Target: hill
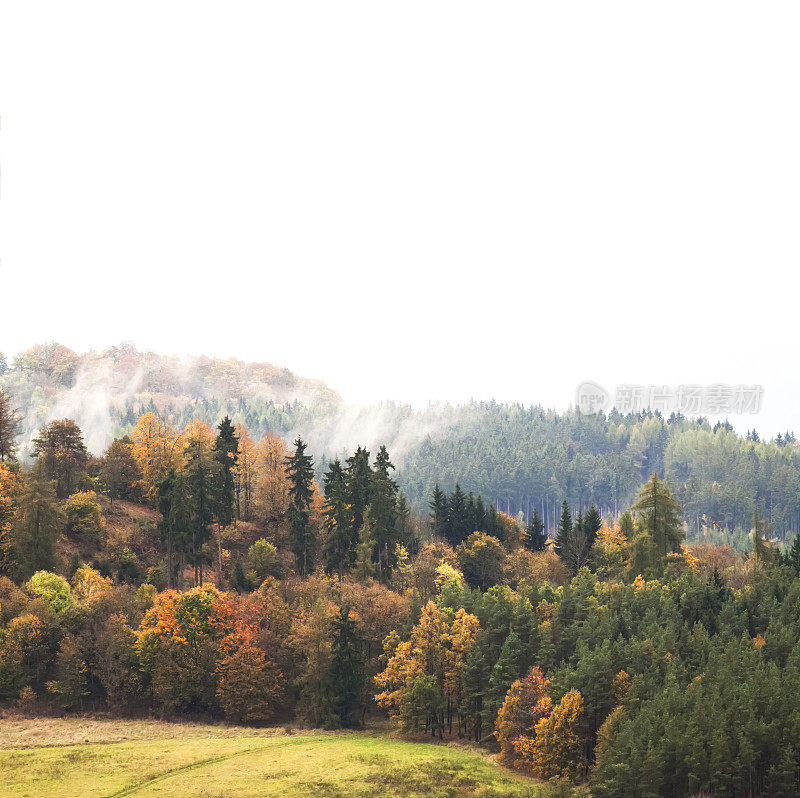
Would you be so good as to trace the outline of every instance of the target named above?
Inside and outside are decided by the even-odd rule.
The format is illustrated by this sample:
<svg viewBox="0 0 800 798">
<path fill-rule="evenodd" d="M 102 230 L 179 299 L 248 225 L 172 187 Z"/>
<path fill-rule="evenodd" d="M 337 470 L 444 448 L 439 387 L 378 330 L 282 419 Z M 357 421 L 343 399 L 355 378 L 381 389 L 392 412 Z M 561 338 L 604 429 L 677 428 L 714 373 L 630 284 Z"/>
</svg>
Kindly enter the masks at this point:
<svg viewBox="0 0 800 798">
<path fill-rule="evenodd" d="M 98 456 L 114 438 L 130 432 L 141 414 L 151 409 L 179 430 L 196 418 L 215 425 L 226 415 L 247 428 L 256 440 L 269 431 L 289 441 L 301 434 L 314 456 L 319 480 L 331 458 L 347 456 L 358 444 L 374 451 L 378 444 L 386 444 L 398 469 L 397 479 L 412 506 L 425 512 L 435 483 L 451 491 L 457 482 L 513 516 L 521 513 L 526 521 L 536 508 L 551 532 L 556 526 L 562 500 L 583 511 L 595 502 L 606 516 L 618 516 L 653 471 L 666 478 L 681 506 L 690 538 L 746 548 L 753 508 L 770 524 L 770 536 L 782 541 L 800 531 L 800 450 L 791 432 L 763 442 L 754 431 L 742 437 L 728 423 L 647 412 L 585 416 L 573 410 L 561 413 L 535 406 L 480 401 L 462 405 L 434 404 L 418 409 L 390 402 L 366 407 L 346 405 L 336 391 L 317 380 L 303 378 L 269 364 L 198 357 L 184 360 L 139 351 L 127 343 L 99 353 L 78 354 L 56 343 L 35 346 L 17 356 L 9 368 L 0 357 L 0 389 L 9 393 L 24 417 L 23 450 L 28 449 L 37 429 L 54 418 L 73 417 L 83 429 L 89 449 Z"/>
</svg>

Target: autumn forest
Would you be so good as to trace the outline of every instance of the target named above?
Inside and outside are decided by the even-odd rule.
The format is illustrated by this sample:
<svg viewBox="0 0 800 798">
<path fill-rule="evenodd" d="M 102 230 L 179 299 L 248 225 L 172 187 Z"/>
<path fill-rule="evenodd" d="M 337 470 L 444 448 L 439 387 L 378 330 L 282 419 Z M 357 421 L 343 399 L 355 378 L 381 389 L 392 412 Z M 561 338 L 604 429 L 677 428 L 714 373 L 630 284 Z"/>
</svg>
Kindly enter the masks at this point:
<svg viewBox="0 0 800 798">
<path fill-rule="evenodd" d="M 800 452 L 791 433 L 763 442 L 754 430 L 740 437 L 728 423 L 648 414 L 588 417 L 492 403 L 414 411 L 400 406 L 385 408 L 378 427 L 356 413 L 346 436 L 334 433 L 347 414 L 330 388 L 269 367 L 207 360 L 185 367 L 130 348 L 80 356 L 52 343 L 0 364 L 0 698 L 4 710 L 38 715 L 108 713 L 115 717 L 208 718 L 235 724 L 359 730 L 383 722 L 404 738 L 457 743 L 494 756 L 504 766 L 539 782 L 600 796 L 687 795 L 788 796 L 800 793 Z M 105 405 L 94 416 L 72 398 L 104 384 Z"/>
</svg>

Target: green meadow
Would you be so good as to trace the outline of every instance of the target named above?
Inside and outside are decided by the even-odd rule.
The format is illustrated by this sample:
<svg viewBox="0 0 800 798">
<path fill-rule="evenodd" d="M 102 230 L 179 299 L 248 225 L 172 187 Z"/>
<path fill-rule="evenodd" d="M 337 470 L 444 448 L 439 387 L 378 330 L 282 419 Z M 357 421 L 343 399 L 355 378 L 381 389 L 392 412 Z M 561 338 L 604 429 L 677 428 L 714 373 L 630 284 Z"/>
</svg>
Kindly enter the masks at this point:
<svg viewBox="0 0 800 798">
<path fill-rule="evenodd" d="M 275 729 L 263 730 L 196 724 L 160 723 L 156 721 L 9 720 L 0 720 L 0 795 L 17 798 L 110 798 L 114 796 L 187 796 L 212 798 L 258 796 L 313 796 L 317 798 L 389 796 L 406 797 L 545 798 L 553 794 L 552 788 L 506 770 L 478 751 L 446 745 L 405 741 L 374 733 L 289 733 Z"/>
</svg>

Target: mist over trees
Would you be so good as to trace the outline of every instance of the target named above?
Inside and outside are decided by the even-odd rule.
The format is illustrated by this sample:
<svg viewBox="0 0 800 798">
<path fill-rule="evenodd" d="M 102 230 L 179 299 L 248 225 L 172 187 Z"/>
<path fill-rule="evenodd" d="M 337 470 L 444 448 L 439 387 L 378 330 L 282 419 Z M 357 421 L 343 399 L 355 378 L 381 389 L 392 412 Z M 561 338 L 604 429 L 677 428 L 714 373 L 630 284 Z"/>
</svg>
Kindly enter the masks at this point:
<svg viewBox="0 0 800 798">
<path fill-rule="evenodd" d="M 0 459 L 3 455 L 3 430 L 21 424 L 23 450 L 32 455 L 38 430 L 51 420 L 69 416 L 87 431 L 87 448 L 97 456 L 115 439 L 131 434 L 139 417 L 147 411 L 178 430 L 196 419 L 215 427 L 227 416 L 257 440 L 268 431 L 290 442 L 301 433 L 315 462 L 315 477 L 321 483 L 331 462 L 346 459 L 358 443 L 374 449 L 384 442 L 393 453 L 398 485 L 411 507 L 424 509 L 435 484 L 450 492 L 458 484 L 513 517 L 520 513 L 527 524 L 535 511 L 548 532 L 558 527 L 562 500 L 584 513 L 594 504 L 600 513 L 617 517 L 633 501 L 639 486 L 655 471 L 666 481 L 680 505 L 691 538 L 703 535 L 738 547 L 744 546 L 753 506 L 769 524 L 771 534 L 782 540 L 800 530 L 800 450 L 791 431 L 764 442 L 754 430 L 741 437 L 727 423 L 647 413 L 588 416 L 492 402 L 433 406 L 418 410 L 390 403 L 371 408 L 348 408 L 333 391 L 317 381 L 305 380 L 269 365 L 200 358 L 187 362 L 140 352 L 129 344 L 81 356 L 56 343 L 37 346 L 19 355 L 0 378 L 6 404 L 0 411 Z M 12 411 L 25 407 L 22 421 Z"/>
</svg>

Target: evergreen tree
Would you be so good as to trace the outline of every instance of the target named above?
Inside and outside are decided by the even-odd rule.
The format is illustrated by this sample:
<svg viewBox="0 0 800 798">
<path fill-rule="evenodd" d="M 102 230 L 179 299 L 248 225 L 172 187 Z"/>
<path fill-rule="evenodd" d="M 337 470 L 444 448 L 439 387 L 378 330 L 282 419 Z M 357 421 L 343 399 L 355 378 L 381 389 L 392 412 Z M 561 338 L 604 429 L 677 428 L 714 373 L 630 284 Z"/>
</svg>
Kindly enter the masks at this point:
<svg viewBox="0 0 800 798">
<path fill-rule="evenodd" d="M 488 727 L 485 721 L 487 714 L 485 704 L 486 695 L 492 670 L 488 655 L 488 639 L 485 632 L 479 631 L 467 657 L 466 667 L 462 677 L 462 691 L 464 710 L 467 717 L 471 722 L 469 726 L 469 736 L 477 742 L 481 741 L 484 729 Z"/>
<path fill-rule="evenodd" d="M 588 544 L 590 548 L 594 545 L 599 531 L 602 525 L 602 520 L 599 511 L 593 503 L 583 520 L 583 529 L 588 539 Z"/>
<path fill-rule="evenodd" d="M 336 726 L 349 729 L 360 728 L 363 724 L 365 709 L 365 696 L 366 678 L 364 662 L 364 644 L 355 622 L 350 616 L 349 607 L 343 605 L 338 616 L 333 622 L 332 656 L 328 670 L 326 695 L 329 703 L 329 714 Z"/>
<path fill-rule="evenodd" d="M 16 557 L 27 576 L 39 570 L 52 570 L 55 564 L 55 543 L 63 522 L 62 516 L 56 497 L 55 485 L 48 477 L 43 462 L 37 460 L 33 467 L 24 477 L 22 490 L 18 499 L 19 510 L 15 519 L 13 539 Z"/>
<path fill-rule="evenodd" d="M 56 493 L 59 498 L 65 498 L 78 489 L 85 479 L 88 460 L 88 454 L 81 430 L 71 418 L 51 422 L 40 430 L 34 441 L 34 453 L 37 458 L 41 458 L 47 477 L 55 481 Z"/>
<path fill-rule="evenodd" d="M 216 476 L 215 506 L 214 511 L 217 523 L 217 587 L 222 587 L 222 539 L 221 528 L 232 523 L 235 516 L 236 487 L 234 473 L 238 460 L 239 443 L 232 420 L 226 415 L 218 427 L 218 434 L 214 443 L 214 459 L 217 465 Z"/>
<path fill-rule="evenodd" d="M 680 509 L 665 482 L 659 479 L 654 471 L 649 480 L 642 488 L 632 509 L 639 514 L 640 525 L 650 534 L 659 553 L 664 557 L 670 552 L 679 551 L 684 537 Z"/>
<path fill-rule="evenodd" d="M 235 489 L 234 471 L 238 461 L 239 443 L 233 424 L 227 414 L 218 426 L 218 434 L 214 443 L 214 460 L 219 464 L 218 477 L 218 488 L 216 494 L 216 506 L 215 511 L 218 522 L 225 527 L 234 521 Z"/>
<path fill-rule="evenodd" d="M 381 446 L 375 461 L 370 483 L 370 507 L 373 524 L 373 532 L 377 546 L 378 564 L 380 577 L 384 580 L 390 579 L 395 557 L 395 545 L 397 541 L 397 486 L 388 472 L 394 469 L 385 446 Z"/>
<path fill-rule="evenodd" d="M 448 522 L 447 526 L 448 538 L 451 545 L 456 546 L 465 540 L 468 535 L 475 530 L 469 530 L 469 517 L 466 497 L 458 482 L 456 483 L 455 490 L 450 496 L 448 505 Z"/>
<path fill-rule="evenodd" d="M 525 647 L 516 632 L 511 630 L 502 646 L 499 658 L 492 669 L 486 699 L 486 717 L 493 725 L 505 697 L 513 682 L 522 676 L 525 670 L 526 658 Z"/>
<path fill-rule="evenodd" d="M 354 454 L 346 460 L 345 476 L 346 498 L 350 513 L 350 532 L 351 546 L 355 549 L 363 522 L 366 509 L 370 502 L 371 476 L 371 469 L 369 463 L 369 451 L 359 446 Z"/>
<path fill-rule="evenodd" d="M 187 448 L 187 462 L 185 470 L 186 483 L 191 497 L 191 532 L 190 561 L 194 565 L 196 585 L 203 585 L 203 567 L 205 559 L 204 546 L 211 536 L 211 526 L 215 518 L 217 474 L 218 467 L 216 462 L 208 458 L 199 441 L 192 441 Z"/>
<path fill-rule="evenodd" d="M 350 512 L 347 502 L 345 475 L 340 462 L 337 458 L 329 466 L 324 476 L 324 517 L 323 524 L 325 531 L 324 557 L 327 571 L 331 573 L 337 573 L 341 581 L 344 570 L 352 566 L 355 558 L 355 548 L 352 544 L 350 524 Z"/>
<path fill-rule="evenodd" d="M 290 483 L 289 492 L 289 506 L 286 514 L 289 524 L 289 535 L 298 570 L 301 576 L 307 575 L 311 569 L 315 536 L 310 521 L 309 511 L 312 497 L 313 471 L 313 458 L 305 453 L 306 444 L 298 437 L 295 443 L 295 452 L 286 459 L 286 473 Z"/>
<path fill-rule="evenodd" d="M 534 509 L 533 514 L 528 524 L 525 529 L 524 543 L 526 548 L 531 551 L 538 552 L 546 550 L 547 536 L 544 529 L 544 525 L 536 509 Z"/>
<path fill-rule="evenodd" d="M 554 550 L 562 559 L 566 553 L 568 538 L 572 532 L 573 526 L 572 520 L 568 505 L 565 499 L 562 504 L 562 510 L 555 541 L 553 547 Z"/>
<path fill-rule="evenodd" d="M 791 547 L 785 559 L 786 564 L 793 568 L 796 573 L 800 575 L 800 534 L 794 536 Z"/>
<path fill-rule="evenodd" d="M 431 512 L 430 516 L 434 534 L 449 540 L 448 522 L 449 512 L 447 496 L 437 483 L 434 487 L 431 500 L 429 505 Z"/>
</svg>

